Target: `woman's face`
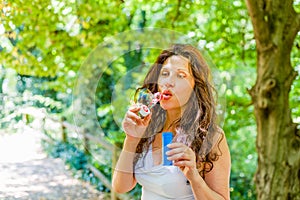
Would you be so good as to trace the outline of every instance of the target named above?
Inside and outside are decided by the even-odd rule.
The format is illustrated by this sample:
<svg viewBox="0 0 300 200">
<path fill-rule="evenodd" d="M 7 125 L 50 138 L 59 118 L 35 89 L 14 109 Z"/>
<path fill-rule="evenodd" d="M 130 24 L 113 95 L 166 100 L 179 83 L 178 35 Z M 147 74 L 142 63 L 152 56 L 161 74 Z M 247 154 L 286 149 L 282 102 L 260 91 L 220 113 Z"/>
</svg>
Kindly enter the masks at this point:
<svg viewBox="0 0 300 200">
<path fill-rule="evenodd" d="M 181 56 L 172 56 L 167 59 L 163 64 L 158 80 L 158 86 L 159 91 L 163 94 L 163 98 L 160 102 L 161 107 L 166 110 L 177 109 L 181 109 L 188 101 L 194 88 L 195 82 L 187 59 Z"/>
</svg>

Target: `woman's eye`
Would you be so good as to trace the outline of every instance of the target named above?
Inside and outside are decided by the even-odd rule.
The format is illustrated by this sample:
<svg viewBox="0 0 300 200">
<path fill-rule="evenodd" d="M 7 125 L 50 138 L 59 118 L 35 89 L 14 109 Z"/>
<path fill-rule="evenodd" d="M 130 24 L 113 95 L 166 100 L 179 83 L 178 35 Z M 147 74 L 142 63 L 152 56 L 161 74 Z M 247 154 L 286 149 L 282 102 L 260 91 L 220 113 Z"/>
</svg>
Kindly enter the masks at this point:
<svg viewBox="0 0 300 200">
<path fill-rule="evenodd" d="M 181 78 L 185 78 L 186 76 L 186 74 L 184 73 L 178 73 L 178 77 Z"/>
<path fill-rule="evenodd" d="M 163 76 L 168 76 L 169 74 L 169 72 L 165 71 L 164 71 L 160 74 Z"/>
</svg>

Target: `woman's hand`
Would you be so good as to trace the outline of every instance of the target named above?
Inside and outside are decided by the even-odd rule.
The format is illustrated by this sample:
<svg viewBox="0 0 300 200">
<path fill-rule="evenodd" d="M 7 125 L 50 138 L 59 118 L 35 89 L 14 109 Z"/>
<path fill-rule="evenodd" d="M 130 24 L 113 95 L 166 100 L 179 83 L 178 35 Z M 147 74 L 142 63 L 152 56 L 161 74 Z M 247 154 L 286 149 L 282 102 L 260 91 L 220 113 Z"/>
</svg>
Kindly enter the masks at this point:
<svg viewBox="0 0 300 200">
<path fill-rule="evenodd" d="M 196 167 L 196 157 L 194 151 L 189 147 L 182 143 L 172 143 L 167 146 L 172 150 L 166 152 L 167 157 L 168 155 L 168 160 L 172 160 L 174 166 L 178 166 L 182 171 L 188 180 L 192 180 L 194 178 L 199 175 L 198 171 Z"/>
<path fill-rule="evenodd" d="M 142 119 L 138 114 L 140 107 L 136 105 L 132 105 L 128 110 L 123 120 L 122 125 L 123 129 L 126 134 L 128 138 L 140 140 L 142 138 L 145 131 L 150 121 L 151 117 L 151 113 L 144 118 Z"/>
</svg>

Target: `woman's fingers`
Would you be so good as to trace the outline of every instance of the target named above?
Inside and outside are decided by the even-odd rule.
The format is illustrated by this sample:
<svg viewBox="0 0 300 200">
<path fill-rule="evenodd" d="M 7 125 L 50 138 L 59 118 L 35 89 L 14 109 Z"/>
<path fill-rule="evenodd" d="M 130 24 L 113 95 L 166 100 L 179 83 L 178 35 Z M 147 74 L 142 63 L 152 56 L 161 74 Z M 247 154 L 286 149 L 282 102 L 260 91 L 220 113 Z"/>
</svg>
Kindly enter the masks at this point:
<svg viewBox="0 0 300 200">
<path fill-rule="evenodd" d="M 140 107 L 136 105 L 131 105 L 126 113 L 122 123 L 122 127 L 124 131 L 126 134 L 137 138 L 141 138 L 149 123 L 151 119 L 151 114 L 143 118 L 138 114 Z"/>
<path fill-rule="evenodd" d="M 137 113 L 140 109 L 140 107 L 138 105 L 134 104 L 135 105 L 131 105 L 128 109 L 128 111 L 134 112 Z"/>
<path fill-rule="evenodd" d="M 151 116 L 152 115 L 150 112 L 150 114 L 145 117 L 146 118 L 141 119 L 141 124 L 144 126 L 148 126 L 149 122 L 150 124 Z"/>
<path fill-rule="evenodd" d="M 172 143 L 167 146 L 169 147 L 167 148 L 172 149 L 166 153 L 169 156 L 174 156 L 183 155 L 190 150 L 190 148 L 184 144 L 182 143 Z"/>
<path fill-rule="evenodd" d="M 166 158 L 169 160 L 175 160 L 173 161 L 180 160 L 191 160 L 192 158 L 191 156 L 183 152 L 180 152 L 172 155 L 170 155 Z"/>
<path fill-rule="evenodd" d="M 129 108 L 127 113 L 126 114 L 125 118 L 127 117 L 129 118 L 139 126 L 147 126 L 149 123 L 151 119 L 151 113 L 145 117 L 143 118 L 142 119 L 140 115 L 138 115 L 138 113 L 141 108 L 139 106 L 135 105 L 134 105 Z"/>
<path fill-rule="evenodd" d="M 173 165 L 175 166 L 182 167 L 193 167 L 193 163 L 189 160 L 177 160 L 179 161 L 174 161 Z"/>
<path fill-rule="evenodd" d="M 191 166 L 194 162 L 195 164 L 195 157 L 194 153 L 191 148 L 182 143 L 172 143 L 167 146 L 172 150 L 166 152 L 167 157 L 168 155 L 168 160 L 172 160 L 174 161 L 174 165 L 181 166 L 187 166 L 185 165 Z"/>
<path fill-rule="evenodd" d="M 128 111 L 125 117 L 125 120 L 130 119 L 135 122 L 136 122 L 141 119 L 136 113 L 129 111 Z"/>
</svg>

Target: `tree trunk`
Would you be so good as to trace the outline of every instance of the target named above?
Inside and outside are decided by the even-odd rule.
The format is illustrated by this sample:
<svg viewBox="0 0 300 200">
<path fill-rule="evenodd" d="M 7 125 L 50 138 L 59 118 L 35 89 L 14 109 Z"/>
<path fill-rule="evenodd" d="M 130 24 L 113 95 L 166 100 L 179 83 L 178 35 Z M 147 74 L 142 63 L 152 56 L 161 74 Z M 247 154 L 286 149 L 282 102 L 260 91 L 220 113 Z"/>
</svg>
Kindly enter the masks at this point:
<svg viewBox="0 0 300 200">
<path fill-rule="evenodd" d="M 294 40 L 300 28 L 300 15 L 295 12 L 293 8 L 293 0 L 246 0 L 249 13 L 252 21 L 257 49 L 257 79 L 253 88 L 249 91 L 253 101 L 257 125 L 257 140 L 258 166 L 255 178 L 257 193 L 257 199 L 261 200 L 286 199 L 300 199 L 300 132 L 297 128 L 297 124 L 293 123 L 289 103 L 289 94 L 292 83 L 297 74 L 292 68 L 290 60 L 290 54 Z"/>
</svg>

